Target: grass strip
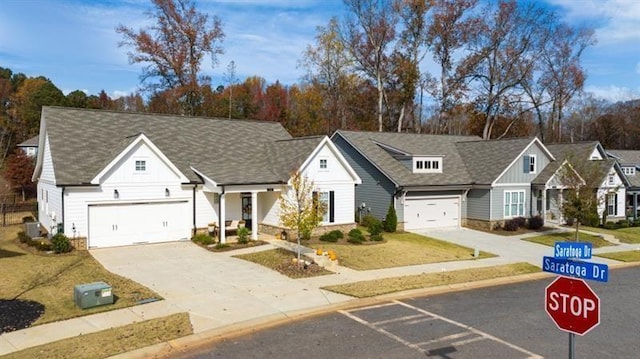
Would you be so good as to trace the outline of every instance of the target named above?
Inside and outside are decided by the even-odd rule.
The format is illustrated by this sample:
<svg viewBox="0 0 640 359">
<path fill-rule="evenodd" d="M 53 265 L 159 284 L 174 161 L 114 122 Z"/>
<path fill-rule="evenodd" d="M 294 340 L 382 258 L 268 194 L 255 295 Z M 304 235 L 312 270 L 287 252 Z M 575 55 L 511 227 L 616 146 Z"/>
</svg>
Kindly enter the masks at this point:
<svg viewBox="0 0 640 359">
<path fill-rule="evenodd" d="M 621 228 L 613 230 L 606 229 L 598 227 L 581 227 L 585 230 L 600 233 L 606 234 L 610 234 L 624 243 L 635 244 L 640 244 L 640 227 L 635 227 Z"/>
<path fill-rule="evenodd" d="M 614 252 L 599 254 L 596 256 L 624 262 L 636 262 L 640 261 L 640 250 L 634 250 L 630 251 L 626 251 Z"/>
<path fill-rule="evenodd" d="M 517 263 L 506 265 L 468 269 L 439 273 L 426 273 L 422 274 L 388 278 L 358 282 L 340 285 L 328 286 L 322 289 L 359 298 L 370 297 L 380 295 L 408 290 L 425 288 L 446 285 L 484 280 L 530 273 L 540 272 L 540 268 L 528 263 Z"/>
<path fill-rule="evenodd" d="M 523 238 L 523 240 L 531 242 L 545 245 L 553 247 L 556 242 L 573 242 L 575 238 L 575 232 L 562 232 L 560 233 L 555 233 L 538 236 L 533 237 Z M 614 246 L 615 244 L 605 240 L 601 237 L 581 232 L 579 234 L 579 242 L 587 242 L 592 243 L 593 247 L 596 248 L 608 246 Z"/>
<path fill-rule="evenodd" d="M 192 334 L 192 327 L 187 313 L 179 313 L 173 315 L 141 322 L 62 340 L 26 349 L 3 356 L 3 359 L 29 359 L 33 358 L 64 359 L 104 358 L 138 349 Z"/>
</svg>

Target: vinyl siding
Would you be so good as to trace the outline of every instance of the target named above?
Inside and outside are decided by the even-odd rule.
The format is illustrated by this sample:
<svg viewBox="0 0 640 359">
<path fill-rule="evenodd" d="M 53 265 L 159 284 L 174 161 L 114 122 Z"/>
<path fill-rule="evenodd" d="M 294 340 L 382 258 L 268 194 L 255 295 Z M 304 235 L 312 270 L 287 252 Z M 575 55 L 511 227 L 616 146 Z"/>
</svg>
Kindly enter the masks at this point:
<svg viewBox="0 0 640 359">
<path fill-rule="evenodd" d="M 366 204 L 367 213 L 381 219 L 385 218 L 389 205 L 393 199 L 395 189 L 395 185 L 347 142 L 340 135 L 336 135 L 331 139 L 363 182 L 355 187 L 355 200 L 351 211 L 354 215 L 357 207 L 364 203 Z M 396 200 L 396 210 L 399 221 L 401 221 L 402 215 L 400 200 Z"/>
<path fill-rule="evenodd" d="M 201 228 L 207 227 L 208 223 L 214 222 L 219 223 L 218 208 L 219 204 L 217 194 L 211 192 L 207 192 L 203 191 L 200 185 L 196 191 L 195 199 L 196 197 L 196 227 Z"/>
<path fill-rule="evenodd" d="M 274 226 L 279 226 L 279 204 L 278 200 L 281 192 L 267 192 L 263 193 L 258 193 L 258 204 L 259 202 L 258 214 L 259 218 L 262 218 L 262 223 Z"/>
<path fill-rule="evenodd" d="M 55 184 L 55 176 L 53 164 L 48 137 L 49 136 L 45 136 L 43 156 L 42 169 L 40 174 L 39 181 L 43 181 Z"/>
<path fill-rule="evenodd" d="M 530 186 L 512 186 L 508 187 L 500 187 L 492 189 L 492 213 L 491 220 L 498 220 L 505 219 L 504 212 L 504 193 L 508 191 L 524 191 L 525 196 L 524 211 L 524 217 L 529 217 L 531 214 L 530 210 L 531 196 L 531 191 Z"/>
<path fill-rule="evenodd" d="M 525 154 L 518 158 L 496 182 L 497 183 L 515 184 L 524 183 L 531 183 L 549 163 L 550 159 L 540 145 L 535 141 L 524 153 Z M 524 173 L 524 156 L 527 155 L 535 155 L 536 159 L 536 173 Z"/>
<path fill-rule="evenodd" d="M 43 181 L 39 181 L 37 185 L 38 197 L 38 220 L 41 224 L 50 234 L 54 234 L 53 228 L 56 228 L 57 224 L 64 221 L 64 215 L 62 207 L 62 189 L 49 182 Z M 55 222 L 53 219 L 55 214 Z"/>
<path fill-rule="evenodd" d="M 466 209 L 467 213 L 466 218 L 482 220 L 490 220 L 490 211 L 491 191 L 488 189 L 474 189 L 469 191 L 467 195 L 466 203 Z"/>
</svg>

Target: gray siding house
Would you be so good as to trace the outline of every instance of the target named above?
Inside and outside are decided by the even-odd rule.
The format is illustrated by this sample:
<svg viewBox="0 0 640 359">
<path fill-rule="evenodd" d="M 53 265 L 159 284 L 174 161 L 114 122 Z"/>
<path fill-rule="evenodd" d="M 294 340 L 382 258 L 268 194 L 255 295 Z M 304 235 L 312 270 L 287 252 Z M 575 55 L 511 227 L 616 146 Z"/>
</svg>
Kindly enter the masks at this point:
<svg viewBox="0 0 640 359">
<path fill-rule="evenodd" d="M 536 206 L 538 194 L 533 192 L 531 183 L 554 158 L 542 143 L 536 138 L 527 138 L 485 141 L 475 136 L 460 136 L 344 131 L 340 130 L 333 133 L 332 140 L 363 181 L 356 188 L 356 209 L 383 219 L 391 203 L 395 207 L 400 228 L 409 229 L 447 227 L 466 225 L 492 229 L 496 223 L 519 216 L 527 217 L 540 214 L 540 209 Z"/>
<path fill-rule="evenodd" d="M 640 151 L 636 150 L 607 150 L 607 154 L 618 162 L 627 181 L 628 185 L 626 189 L 627 199 L 626 198 L 627 215 L 635 220 L 640 219 Z"/>
</svg>

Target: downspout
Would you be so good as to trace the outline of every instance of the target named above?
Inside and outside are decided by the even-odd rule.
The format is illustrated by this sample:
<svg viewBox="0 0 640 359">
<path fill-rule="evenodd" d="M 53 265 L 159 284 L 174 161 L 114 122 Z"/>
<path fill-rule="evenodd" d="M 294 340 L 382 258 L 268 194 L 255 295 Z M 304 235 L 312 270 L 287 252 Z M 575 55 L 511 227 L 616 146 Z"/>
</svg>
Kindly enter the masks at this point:
<svg viewBox="0 0 640 359">
<path fill-rule="evenodd" d="M 67 188 L 63 186 L 61 190 L 61 213 L 63 226 L 62 231 L 63 235 L 65 233 L 64 229 L 65 223 L 64 225 L 65 219 L 65 204 L 64 200 L 65 188 Z M 57 230 L 56 231 L 57 233 Z"/>
<path fill-rule="evenodd" d="M 195 236 L 197 230 L 196 223 L 196 192 L 197 184 L 194 184 L 193 191 L 193 214 L 192 212 L 193 227 L 192 236 Z"/>
</svg>

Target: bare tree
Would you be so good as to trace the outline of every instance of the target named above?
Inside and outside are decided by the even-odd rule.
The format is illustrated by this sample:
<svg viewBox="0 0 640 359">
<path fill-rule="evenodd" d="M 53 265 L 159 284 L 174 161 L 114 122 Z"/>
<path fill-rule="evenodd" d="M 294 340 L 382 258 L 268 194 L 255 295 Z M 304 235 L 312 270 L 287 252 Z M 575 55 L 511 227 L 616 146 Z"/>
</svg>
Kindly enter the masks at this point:
<svg viewBox="0 0 640 359">
<path fill-rule="evenodd" d="M 237 83 L 238 79 L 236 77 L 236 66 L 233 60 L 227 65 L 227 70 L 224 76 L 224 79 L 227 84 L 229 92 L 229 98 L 228 96 L 229 106 L 229 111 L 228 118 L 231 119 L 232 117 L 232 100 L 233 86 Z"/>
<path fill-rule="evenodd" d="M 147 89 L 153 92 L 167 90 L 181 102 L 184 113 L 188 115 L 196 115 L 202 98 L 200 87 L 210 82 L 210 77 L 201 73 L 201 65 L 205 55 L 209 53 L 213 65 L 217 64 L 217 55 L 224 53 L 219 44 L 224 38 L 221 22 L 217 16 L 211 17 L 198 11 L 193 0 L 151 0 L 156 10 L 147 14 L 155 23 L 149 27 L 137 30 L 119 24 L 115 31 L 124 37 L 119 46 L 126 46 L 133 49 L 128 54 L 130 63 L 145 63 L 140 81 L 147 84 Z"/>
<path fill-rule="evenodd" d="M 388 73 L 388 51 L 395 38 L 395 27 L 398 21 L 398 14 L 393 8 L 391 0 L 344 0 L 346 8 L 349 14 L 340 33 L 342 41 L 345 45 L 347 50 L 357 64 L 358 69 L 375 81 L 378 94 L 377 117 L 378 121 L 378 131 L 383 131 L 383 108 L 385 84 Z"/>
</svg>

